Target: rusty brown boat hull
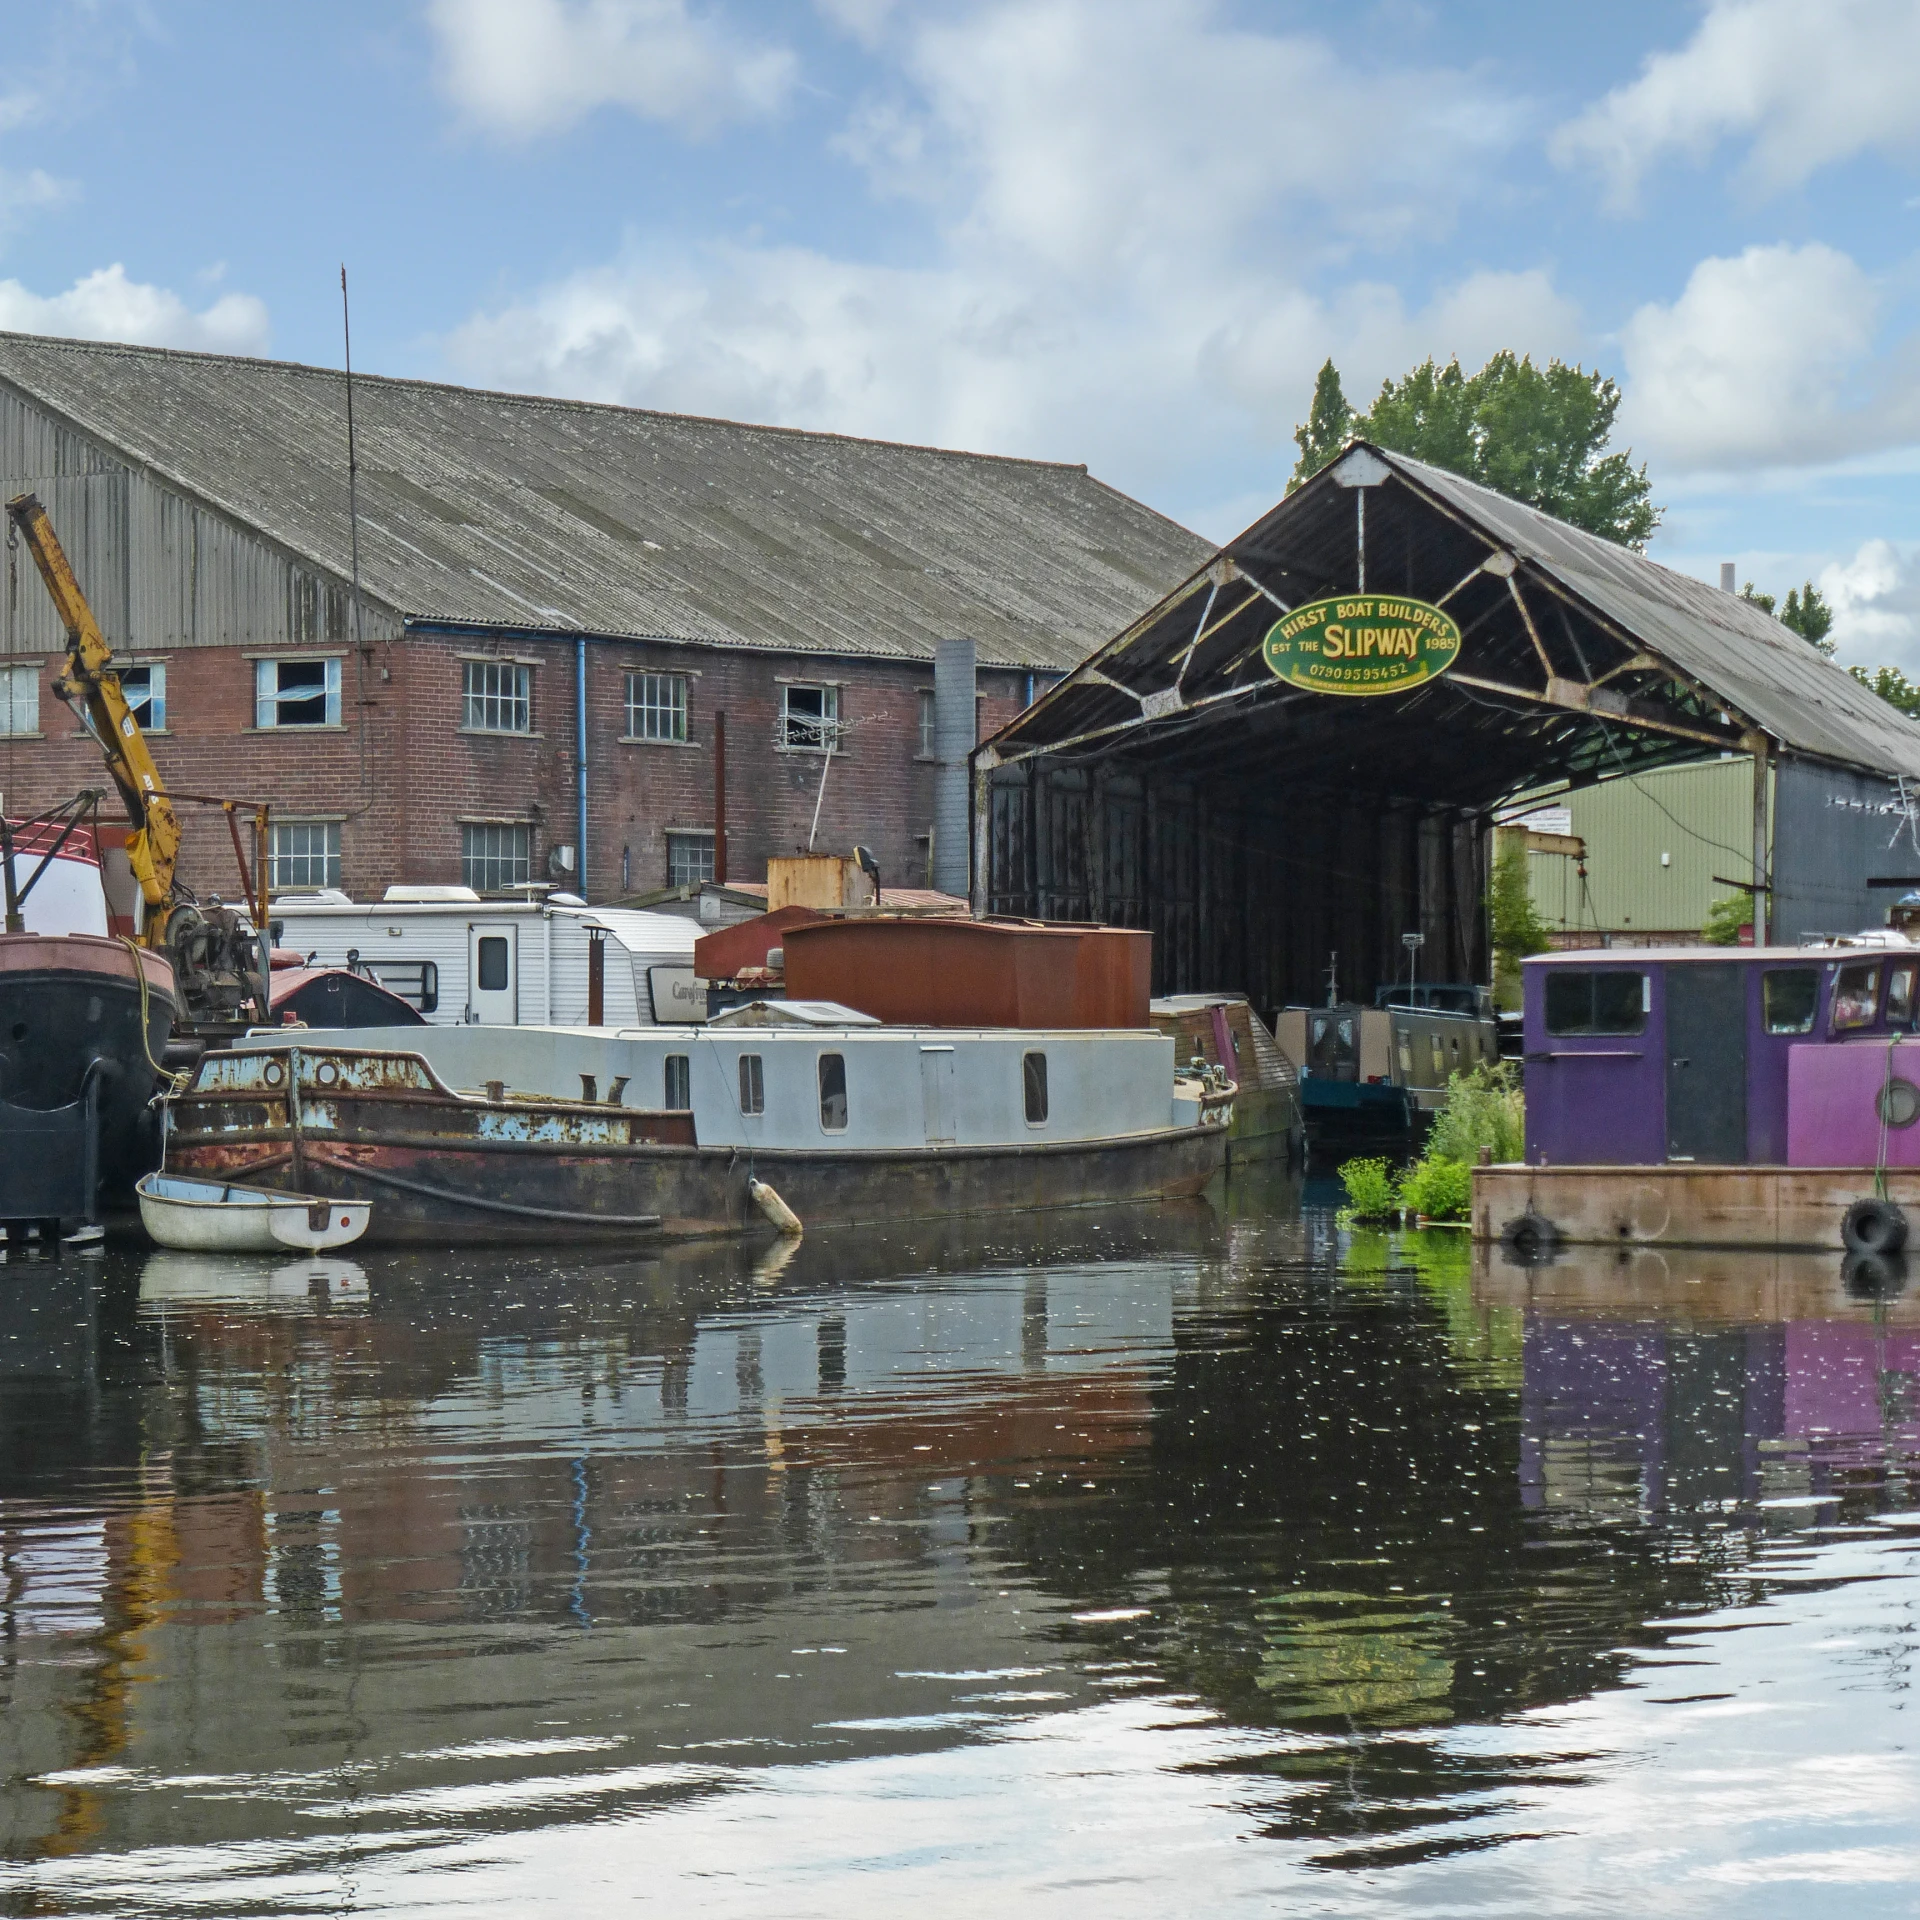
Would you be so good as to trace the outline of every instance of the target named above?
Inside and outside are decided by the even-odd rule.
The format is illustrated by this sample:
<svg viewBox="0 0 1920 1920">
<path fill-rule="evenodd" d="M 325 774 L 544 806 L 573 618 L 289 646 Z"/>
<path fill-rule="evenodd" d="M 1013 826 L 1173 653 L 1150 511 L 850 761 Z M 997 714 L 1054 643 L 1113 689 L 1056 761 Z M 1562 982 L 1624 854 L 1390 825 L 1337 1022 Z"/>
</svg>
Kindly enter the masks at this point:
<svg viewBox="0 0 1920 1920">
<path fill-rule="evenodd" d="M 806 1225 L 861 1224 L 1198 1195 L 1225 1164 L 1226 1123 L 1184 1126 L 1093 1142 L 933 1149 L 745 1152 L 695 1144 L 690 1114 L 538 1099 L 484 1100 L 446 1090 L 416 1056 L 361 1053 L 347 1082 L 315 1086 L 297 1051 L 227 1058 L 285 1062 L 279 1085 L 196 1086 L 174 1100 L 166 1164 L 174 1172 L 372 1203 L 374 1217 L 362 1245 L 598 1242 L 750 1232 L 767 1227 L 748 1190 L 753 1178 L 771 1184 Z M 318 1071 L 341 1058 L 322 1055 Z M 303 1076 L 293 1098 L 287 1081 Z"/>
</svg>

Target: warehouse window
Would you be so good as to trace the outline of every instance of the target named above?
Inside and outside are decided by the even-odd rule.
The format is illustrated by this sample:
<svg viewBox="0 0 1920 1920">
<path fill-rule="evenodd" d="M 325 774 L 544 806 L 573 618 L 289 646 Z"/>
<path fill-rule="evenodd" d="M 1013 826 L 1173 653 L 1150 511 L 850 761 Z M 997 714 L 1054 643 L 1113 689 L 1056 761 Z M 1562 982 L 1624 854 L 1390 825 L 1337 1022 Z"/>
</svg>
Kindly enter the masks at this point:
<svg viewBox="0 0 1920 1920">
<path fill-rule="evenodd" d="M 39 669 L 37 664 L 0 668 L 0 736 L 38 735 L 39 729 Z"/>
<path fill-rule="evenodd" d="M 668 1111 L 691 1111 L 690 1056 L 683 1054 L 669 1054 L 664 1060 L 664 1106 Z"/>
<path fill-rule="evenodd" d="M 919 742 L 918 753 L 921 758 L 930 759 L 936 756 L 936 717 L 935 694 L 930 690 L 923 690 L 918 695 Z"/>
<path fill-rule="evenodd" d="M 271 890 L 333 888 L 341 886 L 341 825 L 337 822 L 286 820 L 273 820 L 270 829 L 269 883 Z"/>
<path fill-rule="evenodd" d="M 739 1057 L 738 1070 L 740 1111 L 745 1115 L 761 1115 L 764 1111 L 763 1057 L 755 1054 L 744 1054 Z"/>
<path fill-rule="evenodd" d="M 667 833 L 668 872 L 667 879 L 670 886 L 702 885 L 713 879 L 715 870 L 714 841 L 711 832 L 671 832 Z"/>
<path fill-rule="evenodd" d="M 479 892 L 497 892 L 529 884 L 531 857 L 531 827 L 523 823 L 469 823 L 462 826 L 463 883 Z"/>
<path fill-rule="evenodd" d="M 681 674 L 636 672 L 626 675 L 626 738 L 633 740 L 684 742 L 687 738 L 688 688 L 687 676 Z"/>
<path fill-rule="evenodd" d="M 1546 1021 L 1549 1034 L 1559 1036 L 1635 1035 L 1644 1031 L 1649 997 L 1648 976 L 1641 973 L 1615 971 L 1601 972 L 1556 968 L 1548 971 L 1546 983 Z"/>
<path fill-rule="evenodd" d="M 339 658 L 295 660 L 278 658 L 256 661 L 256 728 L 266 730 L 340 725 L 341 683 Z"/>
<path fill-rule="evenodd" d="M 837 686 L 792 684 L 784 687 L 781 742 L 786 748 L 825 752 L 839 743 L 839 690 Z"/>
<path fill-rule="evenodd" d="M 531 731 L 530 698 L 530 667 L 512 662 L 469 660 L 464 663 L 464 728 L 476 731 L 524 733 Z"/>
<path fill-rule="evenodd" d="M 165 731 L 166 725 L 166 666 L 162 664 L 123 667 L 119 671 L 121 690 L 134 720 L 143 732 Z"/>
</svg>

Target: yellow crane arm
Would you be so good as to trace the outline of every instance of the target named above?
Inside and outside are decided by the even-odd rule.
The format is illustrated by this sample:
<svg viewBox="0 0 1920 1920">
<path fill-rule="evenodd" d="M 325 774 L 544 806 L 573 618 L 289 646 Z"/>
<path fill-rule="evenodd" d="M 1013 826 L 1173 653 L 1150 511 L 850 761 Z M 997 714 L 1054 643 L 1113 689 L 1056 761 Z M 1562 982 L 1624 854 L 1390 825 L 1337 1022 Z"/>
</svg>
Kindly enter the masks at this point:
<svg viewBox="0 0 1920 1920">
<path fill-rule="evenodd" d="M 39 499 L 31 493 L 7 501 L 5 514 L 32 554 L 68 636 L 65 672 L 53 682 L 53 691 L 71 706 L 78 702 L 86 724 L 102 750 L 108 770 L 123 799 L 133 831 L 128 842 L 129 861 L 149 911 L 145 920 L 147 939 L 157 941 L 164 933 L 165 915 L 158 912 L 172 900 L 181 835 L 178 818 L 147 744 L 124 696 L 110 650 Z"/>
</svg>

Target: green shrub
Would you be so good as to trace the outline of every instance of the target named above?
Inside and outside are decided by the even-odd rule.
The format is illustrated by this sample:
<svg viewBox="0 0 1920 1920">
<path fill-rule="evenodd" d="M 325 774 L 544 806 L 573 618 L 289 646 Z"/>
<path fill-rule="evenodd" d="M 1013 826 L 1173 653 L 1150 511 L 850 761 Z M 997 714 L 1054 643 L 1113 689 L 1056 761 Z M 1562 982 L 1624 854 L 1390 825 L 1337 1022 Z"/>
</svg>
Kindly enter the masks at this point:
<svg viewBox="0 0 1920 1920">
<path fill-rule="evenodd" d="M 1510 1062 L 1497 1061 L 1451 1077 L 1445 1104 L 1436 1116 L 1428 1138 L 1425 1157 L 1472 1166 L 1483 1147 L 1489 1149 L 1494 1163 L 1517 1162 L 1524 1158 L 1524 1098 L 1516 1069 Z"/>
<path fill-rule="evenodd" d="M 1395 1184 L 1387 1162 L 1380 1158 L 1355 1158 L 1341 1165 L 1338 1170 L 1340 1179 L 1345 1187 L 1353 1217 L 1362 1220 L 1386 1218 L 1395 1208 Z"/>
<path fill-rule="evenodd" d="M 1398 1199 L 1402 1208 L 1433 1220 L 1448 1221 L 1468 1218 L 1471 1198 L 1471 1169 L 1468 1164 L 1431 1153 L 1408 1169 L 1399 1184 Z"/>
</svg>

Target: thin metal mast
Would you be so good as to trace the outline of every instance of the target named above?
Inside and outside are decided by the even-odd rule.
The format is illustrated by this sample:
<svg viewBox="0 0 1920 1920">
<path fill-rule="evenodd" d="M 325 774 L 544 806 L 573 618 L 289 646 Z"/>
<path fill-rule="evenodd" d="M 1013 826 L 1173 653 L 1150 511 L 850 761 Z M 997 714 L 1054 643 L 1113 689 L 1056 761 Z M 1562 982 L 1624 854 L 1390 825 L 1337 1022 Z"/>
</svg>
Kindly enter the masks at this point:
<svg viewBox="0 0 1920 1920">
<path fill-rule="evenodd" d="M 340 271 L 340 282 L 342 295 L 349 486 L 350 546 L 355 643 L 363 661 L 365 648 L 358 549 L 357 498 L 357 466 L 351 358 L 350 316 L 346 267 L 342 263 Z"/>
</svg>

